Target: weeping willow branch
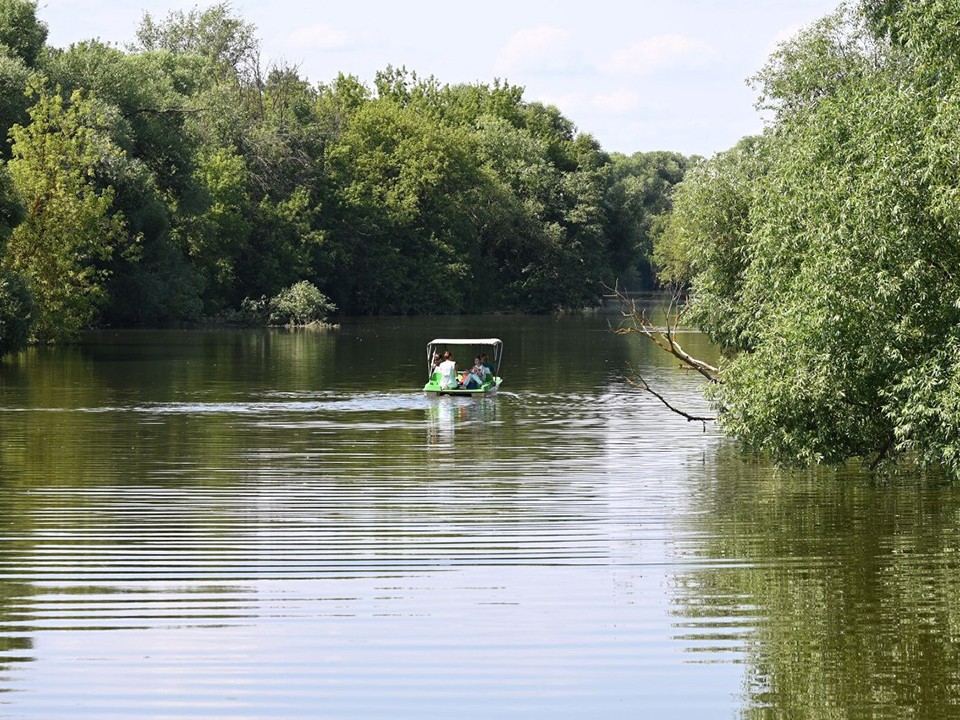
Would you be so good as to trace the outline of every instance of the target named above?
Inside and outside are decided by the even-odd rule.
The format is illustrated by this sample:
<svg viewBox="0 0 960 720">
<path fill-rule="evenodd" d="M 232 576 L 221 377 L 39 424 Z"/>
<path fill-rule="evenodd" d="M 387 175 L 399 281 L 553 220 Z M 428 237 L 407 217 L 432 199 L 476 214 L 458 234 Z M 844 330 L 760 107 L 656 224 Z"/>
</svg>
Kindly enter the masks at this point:
<svg viewBox="0 0 960 720">
<path fill-rule="evenodd" d="M 639 334 L 646 337 L 661 349 L 679 360 L 681 369 L 694 371 L 711 383 L 721 383 L 720 369 L 692 356 L 684 350 L 677 340 L 677 331 L 686 311 L 686 305 L 682 301 L 679 292 L 673 295 L 666 313 L 666 323 L 663 327 L 654 325 L 644 310 L 638 308 L 636 303 L 616 286 L 606 295 L 619 303 L 625 321 L 612 330 L 619 335 Z M 667 409 L 691 422 L 705 422 L 715 421 L 715 417 L 692 415 L 675 407 L 651 387 L 636 368 L 631 368 L 633 378 L 626 378 L 628 383 L 656 397 Z"/>
</svg>

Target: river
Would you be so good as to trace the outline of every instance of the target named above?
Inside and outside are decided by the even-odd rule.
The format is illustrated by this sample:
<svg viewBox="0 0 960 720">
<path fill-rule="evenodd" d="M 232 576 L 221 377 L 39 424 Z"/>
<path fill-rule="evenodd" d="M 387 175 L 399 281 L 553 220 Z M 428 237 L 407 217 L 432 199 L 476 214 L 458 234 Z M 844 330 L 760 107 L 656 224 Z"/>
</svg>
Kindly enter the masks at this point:
<svg viewBox="0 0 960 720">
<path fill-rule="evenodd" d="M 878 480 L 857 469 L 785 472 L 742 454 L 712 427 L 684 421 L 623 379 L 633 366 L 683 408 L 704 411 L 699 383 L 655 347 L 609 332 L 610 315 L 476 317 L 347 319 L 337 331 L 101 331 L 72 348 L 36 348 L 0 364 L 0 716 L 12 718 L 564 718 L 955 717 L 960 696 L 960 491 L 932 477 Z M 505 346 L 502 393 L 485 399 L 424 397 L 425 345 L 433 336 L 500 336 Z M 682 339 L 695 355 L 715 352 L 693 332 Z"/>
</svg>

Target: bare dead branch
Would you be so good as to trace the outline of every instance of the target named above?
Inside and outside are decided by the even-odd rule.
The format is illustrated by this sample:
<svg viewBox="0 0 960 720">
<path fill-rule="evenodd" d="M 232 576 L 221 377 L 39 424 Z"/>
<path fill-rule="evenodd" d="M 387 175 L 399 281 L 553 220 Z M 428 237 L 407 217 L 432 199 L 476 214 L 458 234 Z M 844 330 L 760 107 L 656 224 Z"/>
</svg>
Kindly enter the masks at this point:
<svg viewBox="0 0 960 720">
<path fill-rule="evenodd" d="M 206 108 L 192 108 L 180 107 L 158 108 L 145 108 L 135 108 L 123 113 L 123 116 L 129 118 L 136 115 L 185 115 L 205 112 Z"/>
<path fill-rule="evenodd" d="M 706 423 L 715 421 L 717 417 L 711 416 L 700 416 L 692 415 L 674 406 L 650 386 L 642 375 L 634 369 L 632 378 L 625 378 L 626 382 L 631 385 L 651 394 L 656 398 L 670 411 L 684 418 L 689 422 L 699 422 L 704 423 L 704 430 Z"/>
<path fill-rule="evenodd" d="M 667 323 L 665 327 L 657 327 L 651 322 L 646 313 L 637 307 L 636 302 L 628 298 L 626 294 L 617 287 L 611 289 L 607 296 L 616 300 L 620 305 L 625 322 L 618 327 L 612 329 L 615 333 L 623 335 L 638 333 L 648 338 L 660 348 L 681 361 L 680 369 L 695 371 L 711 383 L 721 383 L 720 369 L 689 355 L 680 345 L 676 338 L 678 326 L 687 310 L 687 306 L 678 292 L 673 295 L 666 313 Z M 631 368 L 632 376 L 624 378 L 629 384 L 653 395 L 667 409 L 691 422 L 702 422 L 706 432 L 706 423 L 715 421 L 717 417 L 692 415 L 674 406 L 662 395 L 653 389 L 636 368 Z"/>
<path fill-rule="evenodd" d="M 619 335 L 638 333 L 647 337 L 663 350 L 681 361 L 683 367 L 695 371 L 712 383 L 721 383 L 720 369 L 688 354 L 677 341 L 677 329 L 686 311 L 686 306 L 681 301 L 679 294 L 675 294 L 672 298 L 667 312 L 667 323 L 665 327 L 655 326 L 647 316 L 645 312 L 637 307 L 636 302 L 630 299 L 616 287 L 606 296 L 615 299 L 620 305 L 626 322 L 613 330 Z"/>
</svg>

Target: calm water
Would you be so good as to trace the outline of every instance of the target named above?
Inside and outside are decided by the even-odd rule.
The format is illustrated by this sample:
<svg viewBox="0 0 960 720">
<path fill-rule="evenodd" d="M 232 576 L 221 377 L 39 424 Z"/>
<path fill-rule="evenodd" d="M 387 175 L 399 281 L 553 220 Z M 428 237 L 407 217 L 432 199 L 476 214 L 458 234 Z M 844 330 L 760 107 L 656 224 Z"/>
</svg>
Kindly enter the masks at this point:
<svg viewBox="0 0 960 720">
<path fill-rule="evenodd" d="M 620 377 L 632 363 L 683 406 L 701 409 L 696 382 L 638 341 L 609 334 L 606 317 L 505 317 L 478 319 L 384 319 L 347 323 L 336 333 L 236 332 L 107 332 L 71 349 L 32 351 L 0 365 L 0 716 L 14 718 L 332 718 L 947 717 L 960 715 L 960 491 L 923 477 L 877 484 L 859 472 L 779 473 L 741 456 L 715 432 L 671 415 Z M 504 393 L 486 400 L 422 397 L 425 345 L 434 335 L 497 335 L 505 341 Z M 691 350 L 711 353 L 698 335 L 688 335 Z"/>
</svg>

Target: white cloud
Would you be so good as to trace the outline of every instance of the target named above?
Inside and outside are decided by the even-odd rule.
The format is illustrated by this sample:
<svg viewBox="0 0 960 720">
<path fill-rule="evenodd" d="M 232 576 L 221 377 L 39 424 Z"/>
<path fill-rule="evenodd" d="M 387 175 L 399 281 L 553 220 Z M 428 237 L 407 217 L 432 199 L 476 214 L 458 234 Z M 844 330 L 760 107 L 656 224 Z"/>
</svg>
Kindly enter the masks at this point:
<svg viewBox="0 0 960 720">
<path fill-rule="evenodd" d="M 588 104 L 583 94 L 578 92 L 562 93 L 541 92 L 532 95 L 529 99 L 547 105 L 553 105 L 560 109 L 565 114 L 573 113 L 582 109 Z"/>
<path fill-rule="evenodd" d="M 542 26 L 533 29 L 523 30 L 515 33 L 499 53 L 496 64 L 496 71 L 504 73 L 521 71 L 558 70 L 567 67 L 571 36 L 569 32 L 556 27 Z"/>
<path fill-rule="evenodd" d="M 668 67 L 701 65 L 715 55 L 712 47 L 703 42 L 685 35 L 671 34 L 648 38 L 614 54 L 612 59 L 600 68 L 606 72 L 618 74 L 645 74 Z"/>
<path fill-rule="evenodd" d="M 291 34 L 289 40 L 293 47 L 326 50 L 342 49 L 350 43 L 350 37 L 344 32 L 336 29 L 326 24 L 320 23 L 301 28 Z"/>
<path fill-rule="evenodd" d="M 637 110 L 641 105 L 641 98 L 639 94 L 633 91 L 625 90 L 618 90 L 610 93 L 595 95 L 591 101 L 591 105 L 596 109 L 608 113 L 628 113 Z"/>
</svg>

